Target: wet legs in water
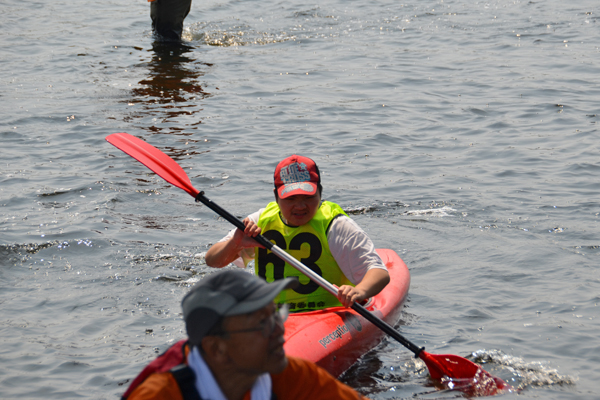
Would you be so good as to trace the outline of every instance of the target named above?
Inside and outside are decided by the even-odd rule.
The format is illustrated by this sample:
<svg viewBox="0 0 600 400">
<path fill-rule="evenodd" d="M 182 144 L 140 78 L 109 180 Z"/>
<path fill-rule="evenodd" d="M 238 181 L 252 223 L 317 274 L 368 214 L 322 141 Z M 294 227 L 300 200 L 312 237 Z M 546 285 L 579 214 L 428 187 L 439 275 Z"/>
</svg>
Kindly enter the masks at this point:
<svg viewBox="0 0 600 400">
<path fill-rule="evenodd" d="M 183 27 L 183 23 L 191 8 L 191 4 L 192 0 L 153 0 L 151 3 L 151 12 L 152 26 L 154 33 L 163 39 L 179 41 L 181 38 Z"/>
</svg>

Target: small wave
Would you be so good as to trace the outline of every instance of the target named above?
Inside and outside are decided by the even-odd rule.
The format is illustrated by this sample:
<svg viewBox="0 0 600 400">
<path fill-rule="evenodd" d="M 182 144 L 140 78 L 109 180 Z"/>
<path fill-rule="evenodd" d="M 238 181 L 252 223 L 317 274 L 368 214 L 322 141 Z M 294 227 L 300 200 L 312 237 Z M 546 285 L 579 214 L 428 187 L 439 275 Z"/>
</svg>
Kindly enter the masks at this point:
<svg viewBox="0 0 600 400">
<path fill-rule="evenodd" d="M 42 243 L 11 244 L 9 245 L 0 245 L 0 255 L 3 261 L 7 261 L 10 263 L 22 263 L 28 261 L 34 255 L 43 250 L 55 247 L 56 249 L 61 250 L 70 246 L 70 241 L 56 240 Z M 82 244 L 82 240 L 77 240 L 78 244 Z M 85 242 L 91 245 L 91 242 L 87 241 Z"/>
<path fill-rule="evenodd" d="M 44 191 L 39 190 L 41 191 L 40 192 L 39 196 L 41 197 L 45 197 L 58 196 L 64 194 L 71 193 L 73 189 L 69 188 L 60 188 L 58 189 L 53 189 L 55 190 L 47 189 Z"/>
<path fill-rule="evenodd" d="M 179 283 L 180 286 L 187 286 L 191 287 L 192 286 L 196 283 L 201 280 L 201 276 L 199 275 L 193 275 L 193 276 L 180 282 Z"/>
<path fill-rule="evenodd" d="M 356 215 L 369 213 L 375 211 L 377 207 L 373 206 L 357 206 L 359 207 L 355 207 L 345 208 L 344 211 L 348 214 Z"/>
<path fill-rule="evenodd" d="M 205 253 L 196 253 L 192 254 L 187 252 L 178 252 L 178 254 L 170 253 L 147 254 L 143 254 L 137 255 L 131 257 L 133 262 L 138 263 L 158 262 L 162 261 L 181 260 L 190 260 L 197 263 L 204 263 L 204 259 Z M 158 247 L 162 245 L 154 245 Z"/>
<path fill-rule="evenodd" d="M 579 250 L 583 249 L 584 250 L 592 251 L 597 252 L 600 248 L 600 246 L 598 245 L 590 245 L 588 246 L 573 246 L 574 249 Z"/>
<path fill-rule="evenodd" d="M 348 214 L 358 215 L 361 214 L 366 214 L 380 212 L 384 212 L 389 213 L 394 210 L 399 209 L 403 209 L 411 206 L 410 205 L 399 201 L 384 201 L 386 202 L 377 203 L 369 205 L 363 206 L 352 206 L 344 207 L 344 211 Z"/>
<path fill-rule="evenodd" d="M 184 33 L 184 38 L 193 41 L 197 41 L 210 46 L 218 46 L 225 47 L 255 45 L 263 45 L 297 40 L 297 36 L 286 32 L 279 32 L 275 33 L 269 32 L 260 32 L 247 25 L 217 26 L 213 24 L 209 25 L 196 24 L 188 28 Z"/>
<path fill-rule="evenodd" d="M 449 206 L 444 206 L 440 208 L 425 209 L 423 210 L 413 210 L 405 211 L 402 215 L 413 216 L 433 216 L 438 217 L 453 216 L 450 214 L 457 211 Z"/>
<path fill-rule="evenodd" d="M 4 245 L 0 245 L 0 253 L 5 254 L 17 254 L 17 255 L 25 253 L 31 254 L 35 254 L 44 249 L 55 246 L 68 246 L 68 242 L 54 241 L 53 242 L 37 243 L 20 244 Z"/>
<path fill-rule="evenodd" d="M 430 208 L 412 210 L 406 210 L 412 205 L 397 201 L 392 202 L 385 202 L 362 206 L 354 206 L 344 207 L 344 211 L 348 214 L 354 215 L 369 214 L 376 216 L 426 216 L 441 217 L 452 216 L 457 210 L 443 203 L 433 202 L 427 206 Z M 421 205 L 419 202 L 417 206 Z"/>
<path fill-rule="evenodd" d="M 472 353 L 473 361 L 482 364 L 491 364 L 498 365 L 507 370 L 513 375 L 512 382 L 506 381 L 520 390 L 521 389 L 532 386 L 571 385 L 575 385 L 576 379 L 567 375 L 561 375 L 556 369 L 551 367 L 547 362 L 533 361 L 535 362 L 525 362 L 522 358 L 508 355 L 498 350 L 479 350 Z"/>
</svg>

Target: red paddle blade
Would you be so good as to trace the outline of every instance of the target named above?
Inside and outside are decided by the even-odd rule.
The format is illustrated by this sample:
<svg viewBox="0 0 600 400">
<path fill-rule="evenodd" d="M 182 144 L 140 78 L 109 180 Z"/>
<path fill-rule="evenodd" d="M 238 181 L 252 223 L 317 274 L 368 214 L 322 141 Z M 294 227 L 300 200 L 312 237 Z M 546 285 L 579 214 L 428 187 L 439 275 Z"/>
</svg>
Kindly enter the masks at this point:
<svg viewBox="0 0 600 400">
<path fill-rule="evenodd" d="M 107 141 L 127 154 L 139 161 L 169 183 L 184 190 L 194 197 L 200 192 L 192 186 L 190 179 L 180 165 L 167 155 L 155 147 L 138 138 L 126 133 L 115 133 L 106 137 Z"/>
<path fill-rule="evenodd" d="M 419 356 L 426 364 L 432 378 L 436 380 L 441 380 L 444 385 L 449 388 L 455 390 L 460 390 L 467 393 L 471 396 L 487 396 L 494 395 L 503 390 L 510 390 L 511 386 L 507 384 L 501 379 L 490 374 L 478 365 L 462 357 L 449 354 L 435 355 L 422 351 Z"/>
</svg>

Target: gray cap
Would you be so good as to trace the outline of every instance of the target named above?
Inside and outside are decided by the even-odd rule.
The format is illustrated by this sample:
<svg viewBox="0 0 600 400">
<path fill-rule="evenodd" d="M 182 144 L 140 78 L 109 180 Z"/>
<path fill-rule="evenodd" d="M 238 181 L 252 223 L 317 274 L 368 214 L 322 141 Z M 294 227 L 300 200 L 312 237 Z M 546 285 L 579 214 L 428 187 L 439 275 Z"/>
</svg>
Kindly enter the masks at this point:
<svg viewBox="0 0 600 400">
<path fill-rule="evenodd" d="M 192 345 L 199 345 L 202 339 L 215 324 L 223 317 L 251 313 L 268 305 L 282 290 L 297 286 L 299 281 L 295 278 L 287 278 L 268 283 L 264 280 L 241 269 L 229 269 L 212 274 L 198 282 L 182 300 L 183 314 L 189 339 Z"/>
</svg>

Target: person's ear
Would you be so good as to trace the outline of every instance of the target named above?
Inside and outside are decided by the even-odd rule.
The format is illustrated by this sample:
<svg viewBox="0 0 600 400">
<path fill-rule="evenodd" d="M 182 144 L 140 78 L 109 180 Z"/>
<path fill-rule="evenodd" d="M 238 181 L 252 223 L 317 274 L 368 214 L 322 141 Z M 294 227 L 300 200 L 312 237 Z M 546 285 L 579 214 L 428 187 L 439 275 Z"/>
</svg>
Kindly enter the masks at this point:
<svg viewBox="0 0 600 400">
<path fill-rule="evenodd" d="M 279 199 L 278 197 L 278 193 L 276 188 L 274 189 L 273 190 L 275 198 L 275 202 L 277 202 L 277 204 Z"/>
<path fill-rule="evenodd" d="M 201 345 L 204 355 L 212 360 L 218 360 L 222 358 L 226 354 L 227 350 L 227 345 L 226 341 L 222 338 L 218 336 L 207 336 L 202 339 Z"/>
</svg>

